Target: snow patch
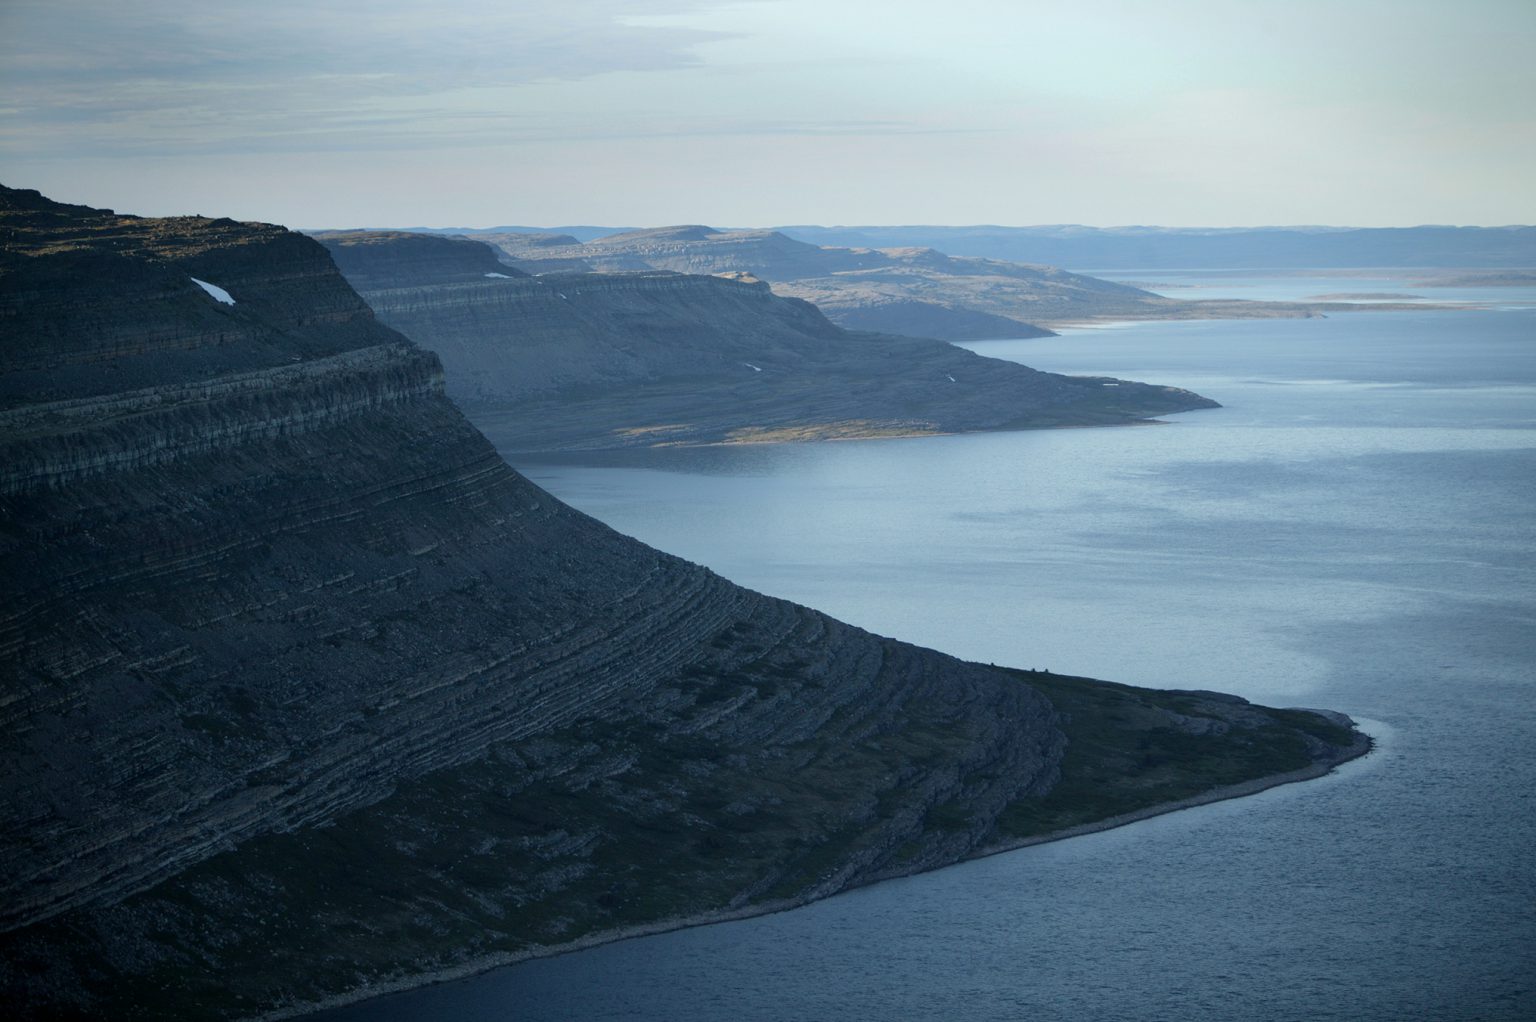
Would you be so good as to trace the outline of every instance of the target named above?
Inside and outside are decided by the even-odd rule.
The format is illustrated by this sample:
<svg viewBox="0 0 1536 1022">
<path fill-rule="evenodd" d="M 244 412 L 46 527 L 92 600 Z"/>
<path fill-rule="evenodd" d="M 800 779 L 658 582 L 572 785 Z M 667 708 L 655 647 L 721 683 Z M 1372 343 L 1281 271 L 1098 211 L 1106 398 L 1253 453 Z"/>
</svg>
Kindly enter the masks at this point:
<svg viewBox="0 0 1536 1022">
<path fill-rule="evenodd" d="M 948 380 L 953 383 L 957 382 L 953 376 L 946 374 Z"/>
<path fill-rule="evenodd" d="M 757 366 L 750 363 L 742 363 L 749 368 L 756 372 L 762 372 L 761 368 Z"/>
<path fill-rule="evenodd" d="M 508 279 L 513 279 L 508 275 L 495 272 L 486 272 L 483 277 L 489 278 Z"/>
<path fill-rule="evenodd" d="M 210 296 L 220 303 L 233 306 L 236 302 L 227 290 L 213 284 L 194 277 L 190 279 Z"/>
</svg>

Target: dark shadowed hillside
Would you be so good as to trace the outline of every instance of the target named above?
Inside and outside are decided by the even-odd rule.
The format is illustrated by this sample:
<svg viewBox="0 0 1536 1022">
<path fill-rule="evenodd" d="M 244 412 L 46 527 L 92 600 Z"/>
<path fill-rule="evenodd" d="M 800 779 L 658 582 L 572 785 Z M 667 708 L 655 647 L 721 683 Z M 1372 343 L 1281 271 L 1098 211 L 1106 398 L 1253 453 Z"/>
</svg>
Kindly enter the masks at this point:
<svg viewBox="0 0 1536 1022">
<path fill-rule="evenodd" d="M 438 359 L 377 322 L 316 242 L 272 226 L 196 218 L 140 219 L 0 190 L 0 393 L 0 793 L 0 982 L 10 1018 L 229 1018 L 281 1012 L 626 932 L 782 906 L 1117 814 L 1230 791 L 1221 785 L 1315 773 L 1362 746 L 1337 720 L 1194 693 L 1154 693 L 963 663 L 735 586 L 705 569 L 638 544 L 554 500 L 508 467 L 444 396 Z M 456 262 L 458 249 L 433 249 L 438 274 L 495 272 Z"/>
<path fill-rule="evenodd" d="M 1183 319 L 1303 317 L 1360 308 L 1347 302 L 1300 303 L 1180 300 L 1056 268 L 1052 259 L 1008 260 L 944 254 L 960 250 L 907 239 L 881 246 L 814 244 L 817 229 L 808 229 L 803 238 L 768 230 L 724 231 L 692 225 L 613 233 L 583 243 L 564 235 L 476 232 L 474 238 L 495 244 L 515 265 L 530 272 L 663 269 L 691 273 L 747 273 L 770 282 L 776 294 L 812 301 L 833 321 L 846 328 L 953 340 L 1042 336 L 1049 326 L 1113 319 Z M 900 228 L 872 229 L 872 236 L 901 238 Z M 954 228 L 957 244 L 972 237 Z M 948 239 L 947 229 L 936 229 L 936 237 Z"/>
<path fill-rule="evenodd" d="M 969 227 L 781 227 L 788 236 L 814 245 L 886 247 L 933 246 L 948 252 L 992 259 L 1048 263 L 1084 271 L 1118 269 L 1218 267 L 1269 268 L 1500 267 L 1536 267 L 1536 226 L 1478 227 L 1426 226 L 1395 228 L 1287 227 L 1241 228 L 1086 227 L 1078 224 L 1028 227 L 973 226 Z"/>
<path fill-rule="evenodd" d="M 535 277 L 496 276 L 494 253 L 481 242 L 395 234 L 320 234 L 342 270 L 384 321 L 436 352 L 444 360 L 449 394 L 464 405 L 504 450 L 595 448 L 657 444 L 884 436 L 1046 426 L 1116 424 L 1214 404 L 1185 390 L 1112 380 L 1065 377 L 978 355 L 939 341 L 844 331 L 806 302 L 779 297 L 757 280 L 648 270 L 546 274 Z M 460 270 L 449 274 L 439 262 L 415 257 L 423 242 L 461 247 Z"/>
</svg>

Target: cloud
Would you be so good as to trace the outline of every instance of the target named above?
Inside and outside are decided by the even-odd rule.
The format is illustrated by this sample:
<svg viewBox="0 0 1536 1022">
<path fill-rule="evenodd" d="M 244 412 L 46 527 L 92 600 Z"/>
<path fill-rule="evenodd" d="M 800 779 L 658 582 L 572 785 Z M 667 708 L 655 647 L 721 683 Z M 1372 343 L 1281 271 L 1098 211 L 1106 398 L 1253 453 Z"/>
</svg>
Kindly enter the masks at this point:
<svg viewBox="0 0 1536 1022">
<path fill-rule="evenodd" d="M 345 193 L 359 222 L 426 222 L 429 211 L 395 212 L 428 194 L 459 203 L 440 212 L 462 222 L 550 222 L 611 211 L 616 222 L 802 222 L 817 216 L 846 221 L 1017 222 L 1510 222 L 1530 219 L 1530 173 L 1536 157 L 1528 98 L 1536 87 L 1536 7 L 1527 0 L 1475 0 L 1473 13 L 1432 0 L 1169 0 L 1153 5 L 1134 0 L 950 0 L 479 0 L 430 9 L 418 0 L 272 0 L 242 5 L 211 0 L 0 0 L 0 178 L 133 209 L 177 211 L 195 195 L 203 207 L 312 224 L 329 221 Z"/>
<path fill-rule="evenodd" d="M 419 136 L 434 142 L 472 136 L 489 125 L 512 129 L 536 112 L 517 109 L 507 91 L 532 83 L 580 80 L 611 73 L 674 70 L 698 64 L 693 48 L 722 33 L 684 27 L 631 24 L 633 16 L 687 13 L 703 5 L 691 0 L 566 0 L 558 5 L 472 0 L 444 8 L 399 0 L 329 3 L 277 0 L 241 6 L 179 0 L 124 3 L 119 0 L 13 0 L 0 9 L 0 86 L 11 110 L 0 115 L 0 141 L 11 154 L 40 155 L 261 150 L 302 151 L 320 144 L 342 149 L 380 146 Z"/>
</svg>

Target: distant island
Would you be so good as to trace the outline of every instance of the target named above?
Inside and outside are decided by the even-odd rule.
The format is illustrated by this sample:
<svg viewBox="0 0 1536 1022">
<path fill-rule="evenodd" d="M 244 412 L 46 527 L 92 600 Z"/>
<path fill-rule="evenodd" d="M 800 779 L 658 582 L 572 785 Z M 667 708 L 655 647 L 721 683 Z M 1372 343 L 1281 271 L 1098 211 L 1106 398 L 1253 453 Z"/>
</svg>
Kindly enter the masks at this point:
<svg viewBox="0 0 1536 1022">
<path fill-rule="evenodd" d="M 777 228 L 787 236 L 813 244 L 859 247 L 925 246 L 968 256 L 1062 266 L 1081 271 L 1124 269 L 1248 268 L 1263 269 L 1484 267 L 1536 268 L 1536 226 L 1464 227 L 1433 225 L 1397 228 L 1299 227 L 1214 228 L 1174 228 L 1147 226 L 1105 228 L 1070 225 L 1015 227 L 983 225 L 967 227 L 902 226 L 896 227 L 842 227 L 790 226 Z"/>
</svg>

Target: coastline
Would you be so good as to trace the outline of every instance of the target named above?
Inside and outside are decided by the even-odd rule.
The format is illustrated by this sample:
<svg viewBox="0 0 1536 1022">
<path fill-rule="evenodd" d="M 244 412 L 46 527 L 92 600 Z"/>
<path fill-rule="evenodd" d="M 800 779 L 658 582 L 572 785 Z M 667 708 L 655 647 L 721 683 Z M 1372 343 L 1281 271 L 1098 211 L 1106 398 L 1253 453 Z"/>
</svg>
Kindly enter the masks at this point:
<svg viewBox="0 0 1536 1022">
<path fill-rule="evenodd" d="M 1365 312 L 1452 311 L 1464 310 L 1472 306 L 1448 302 L 1371 300 L 1367 301 L 1285 301 L 1254 299 L 1213 299 L 1192 300 L 1170 299 L 1174 304 L 1114 312 L 1071 314 L 1059 319 L 1043 319 L 1033 325 L 1055 331 L 1147 322 L 1184 322 L 1230 320 L 1326 318 L 1334 314 Z"/>
<path fill-rule="evenodd" d="M 1355 730 L 1355 741 L 1336 756 L 1317 761 L 1307 767 L 1215 788 L 1199 794 L 1048 833 L 995 844 L 979 850 L 962 861 L 987 857 L 1027 847 L 1105 831 L 1182 810 L 1253 795 L 1284 785 L 1312 780 L 1328 775 L 1338 766 L 1369 754 L 1375 746 L 1374 740 L 1363 732 Z"/>
<path fill-rule="evenodd" d="M 1376 745 L 1372 737 L 1357 729 L 1352 744 L 1306 767 L 1210 789 L 1206 792 L 1051 832 L 985 846 L 956 861 L 940 866 L 887 874 L 867 884 L 854 885 L 828 894 L 754 903 L 734 909 L 723 909 L 594 933 L 561 944 L 484 956 L 452 967 L 381 982 L 317 1001 L 293 1005 L 247 1018 L 249 1022 L 274 1022 L 308 1016 L 388 995 L 468 978 L 503 967 L 537 959 L 554 957 L 628 939 L 768 915 L 792 910 L 851 890 L 1028 847 L 1106 831 L 1170 813 L 1252 795 L 1281 786 L 1315 779 L 1331 774 L 1336 767 L 1369 754 Z"/>
</svg>

